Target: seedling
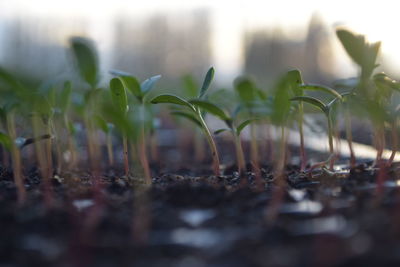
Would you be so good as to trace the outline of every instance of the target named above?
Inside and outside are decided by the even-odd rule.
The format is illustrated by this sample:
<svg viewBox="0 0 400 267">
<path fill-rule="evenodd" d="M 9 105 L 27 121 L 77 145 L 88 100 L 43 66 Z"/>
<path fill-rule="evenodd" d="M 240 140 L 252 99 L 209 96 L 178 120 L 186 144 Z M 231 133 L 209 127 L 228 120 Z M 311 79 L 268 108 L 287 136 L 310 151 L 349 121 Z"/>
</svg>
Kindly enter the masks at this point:
<svg viewBox="0 0 400 267">
<path fill-rule="evenodd" d="M 377 94 L 376 88 L 371 81 L 371 76 L 375 68 L 379 66 L 376 62 L 379 53 L 381 42 L 371 43 L 367 42 L 365 36 L 356 34 L 344 29 L 338 29 L 336 33 L 344 48 L 353 61 L 360 67 L 361 71 L 359 81 L 354 91 L 357 95 L 358 103 L 361 103 L 373 126 L 375 134 L 375 142 L 377 149 L 376 163 L 381 162 L 382 153 L 384 146 L 384 125 L 382 124 L 385 116 L 384 111 L 377 101 L 376 97 L 380 98 L 381 91 Z"/>
<path fill-rule="evenodd" d="M 223 128 L 216 131 L 213 133 L 217 134 L 221 133 L 225 131 L 229 131 L 232 135 L 234 140 L 237 162 L 239 176 L 243 176 L 245 169 L 245 160 L 240 138 L 240 135 L 244 128 L 254 121 L 254 119 L 249 119 L 244 121 L 240 123 L 236 126 L 235 121 L 237 113 L 235 113 L 230 116 L 225 113 L 221 108 L 208 101 L 202 100 L 192 100 L 189 102 L 199 107 L 215 116 L 224 122 L 227 128 Z"/>
<path fill-rule="evenodd" d="M 399 108 L 398 106 L 394 109 L 390 107 L 392 100 L 392 96 L 394 91 L 400 92 L 400 82 L 390 78 L 384 73 L 378 73 L 373 76 L 373 80 L 378 90 L 377 90 L 375 99 L 377 103 L 379 103 L 384 109 L 388 111 L 387 121 L 389 124 L 391 129 L 392 143 L 392 152 L 387 164 L 389 167 L 392 163 L 396 154 L 398 145 L 398 135 L 397 130 L 398 126 Z M 379 153 L 382 154 L 382 152 Z"/>
<path fill-rule="evenodd" d="M 239 107 L 246 112 L 246 116 L 251 117 L 249 118 L 260 117 L 263 115 L 260 111 L 263 104 L 262 102 L 263 100 L 260 95 L 260 91 L 252 80 L 248 78 L 243 77 L 236 80 L 235 84 L 235 88 L 238 96 Z M 261 177 L 261 172 L 259 164 L 260 160 L 259 154 L 259 145 L 257 144 L 256 131 L 256 124 L 252 123 L 250 125 L 250 140 L 251 156 L 252 166 L 256 176 L 256 181 L 260 190 L 262 186 Z"/>
<path fill-rule="evenodd" d="M 109 166 L 113 167 L 114 163 L 113 145 L 112 138 L 112 130 L 114 127 L 115 126 L 111 123 L 105 122 L 107 121 L 100 116 L 96 116 L 95 119 L 97 125 L 103 132 L 106 136 L 106 142 L 108 158 L 109 162 Z"/>
<path fill-rule="evenodd" d="M 157 75 L 149 78 L 144 81 L 140 84 L 136 78 L 126 73 L 118 71 L 112 71 L 111 73 L 118 76 L 118 78 L 123 86 L 125 88 L 136 98 L 140 105 L 139 110 L 140 131 L 139 136 L 139 155 L 140 159 L 144 172 L 146 184 L 151 185 L 151 174 L 149 166 L 147 151 L 146 128 L 147 117 L 146 114 L 146 106 L 147 102 L 146 97 L 149 92 L 153 89 L 155 85 L 161 77 L 161 75 Z"/>
<path fill-rule="evenodd" d="M 327 104 L 324 103 L 320 100 L 316 98 L 308 96 L 298 96 L 291 99 L 293 101 L 300 101 L 308 103 L 312 105 L 322 111 L 326 117 L 327 121 L 328 128 L 329 150 L 330 155 L 328 159 L 328 160 L 316 164 L 312 166 L 311 165 L 310 171 L 311 171 L 317 167 L 323 166 L 324 165 L 329 164 L 329 170 L 333 172 L 333 169 L 335 158 L 333 140 L 333 128 L 331 114 L 332 108 L 335 103 L 342 98 L 341 96 L 335 98 Z"/>
<path fill-rule="evenodd" d="M 203 100 L 208 89 L 214 76 L 214 68 L 210 68 L 207 73 L 204 80 L 197 99 L 190 100 L 186 100 L 178 96 L 170 94 L 164 94 L 154 97 L 150 102 L 154 104 L 162 103 L 166 103 L 179 105 L 186 108 L 190 112 L 183 111 L 174 114 L 182 116 L 191 120 L 201 127 L 205 134 L 207 140 L 210 147 L 213 160 L 213 169 L 216 176 L 220 176 L 219 158 L 218 153 L 215 142 L 207 125 L 204 119 L 202 112 L 203 109 L 207 109 L 207 111 L 212 113 L 220 117 L 224 117 L 226 115 L 224 113 L 220 113 L 220 111 L 216 106 L 201 100 Z"/>
<path fill-rule="evenodd" d="M 114 106 L 115 104 L 116 109 L 121 117 L 126 117 L 129 109 L 126 91 L 124 86 L 121 80 L 117 78 L 114 78 L 110 80 L 110 84 L 111 96 Z M 124 161 L 125 175 L 128 176 L 129 174 L 128 146 L 127 137 L 127 132 L 123 132 L 122 136 L 123 142 L 123 149 Z"/>
</svg>

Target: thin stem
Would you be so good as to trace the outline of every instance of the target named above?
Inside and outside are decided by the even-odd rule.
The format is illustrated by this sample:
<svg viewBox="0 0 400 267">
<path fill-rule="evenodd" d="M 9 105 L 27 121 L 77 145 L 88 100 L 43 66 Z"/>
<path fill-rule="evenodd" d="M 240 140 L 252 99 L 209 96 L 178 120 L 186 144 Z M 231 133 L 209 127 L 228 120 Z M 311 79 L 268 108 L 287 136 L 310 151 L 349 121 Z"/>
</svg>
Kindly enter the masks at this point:
<svg viewBox="0 0 400 267">
<path fill-rule="evenodd" d="M 286 164 L 286 148 L 285 150 L 286 144 L 285 127 L 283 126 L 281 126 L 281 136 L 279 150 L 279 161 L 277 167 L 277 171 L 279 176 L 283 175 L 285 166 Z"/>
<path fill-rule="evenodd" d="M 387 164 L 389 167 L 393 162 L 397 151 L 398 145 L 397 127 L 398 122 L 397 119 L 394 119 L 392 126 L 391 132 L 392 138 L 392 151 L 391 155 Z"/>
<path fill-rule="evenodd" d="M 128 143 L 127 139 L 126 134 L 123 134 L 122 141 L 123 139 L 123 151 L 124 165 L 125 175 L 128 176 L 129 174 L 129 163 L 128 152 L 129 154 L 128 147 Z"/>
<path fill-rule="evenodd" d="M 256 129 L 254 124 L 250 124 L 251 144 L 251 154 L 252 168 L 255 174 L 255 181 L 257 190 L 262 190 L 262 181 L 261 172 L 259 164 L 259 151 L 256 138 Z"/>
<path fill-rule="evenodd" d="M 150 150 L 151 158 L 153 162 L 158 162 L 159 160 L 158 143 L 157 133 L 153 133 L 150 138 Z"/>
<path fill-rule="evenodd" d="M 68 149 L 70 153 L 70 160 L 68 166 L 70 169 L 75 167 L 76 161 L 76 154 L 77 156 L 76 149 L 74 139 L 69 128 L 69 119 L 67 114 L 65 114 L 64 117 L 64 121 L 65 127 L 67 131 L 68 139 Z"/>
<path fill-rule="evenodd" d="M 51 207 L 52 203 L 52 193 L 50 185 L 50 178 L 51 180 L 49 169 L 48 144 L 46 139 L 45 147 L 38 142 L 35 142 L 35 149 L 37 157 L 39 164 L 39 169 L 42 181 L 41 185 L 43 188 L 44 202 L 47 207 Z M 40 133 L 39 129 L 42 127 L 39 116 L 33 116 L 32 119 L 34 134 L 39 137 Z"/>
<path fill-rule="evenodd" d="M 279 209 L 283 201 L 285 193 L 285 177 L 286 155 L 286 144 L 285 127 L 281 125 L 281 135 L 279 147 L 279 156 L 278 161 L 276 164 L 275 177 L 276 175 L 276 183 L 277 187 L 273 192 L 271 201 L 266 214 L 266 220 L 268 224 L 274 223 L 279 214 Z"/>
<path fill-rule="evenodd" d="M 306 157 L 304 143 L 303 121 L 303 103 L 301 102 L 300 101 L 299 106 L 298 122 L 300 137 L 300 171 L 304 171 L 306 166 Z"/>
<path fill-rule="evenodd" d="M 346 107 L 345 119 L 346 135 L 347 142 L 349 147 L 350 155 L 350 164 L 351 168 L 354 168 L 356 164 L 356 160 L 352 142 L 352 129 L 351 122 L 350 111 L 348 107 Z"/>
<path fill-rule="evenodd" d="M 46 169 L 48 180 L 50 181 L 53 175 L 53 168 L 52 149 L 52 138 L 48 138 L 46 141 L 46 148 L 47 166 L 47 171 Z M 48 133 L 51 137 L 51 124 L 50 119 L 48 122 L 47 135 Z"/>
<path fill-rule="evenodd" d="M 217 148 L 214 140 L 202 116 L 200 111 L 198 109 L 197 112 L 198 117 L 203 129 L 206 136 L 206 138 L 211 150 L 213 161 L 213 166 L 214 174 L 217 176 L 221 175 L 220 174 L 220 169 L 219 167 L 220 163 Z"/>
<path fill-rule="evenodd" d="M 196 129 L 195 130 L 194 136 L 195 148 L 195 158 L 196 162 L 202 163 L 204 160 L 204 140 L 202 136 L 200 136 L 201 134 L 201 132 Z"/>
<path fill-rule="evenodd" d="M 330 161 L 330 163 L 329 170 L 333 171 L 333 168 L 335 157 L 331 155 L 334 155 L 333 135 L 333 129 L 332 120 L 329 113 L 327 113 L 328 129 L 329 147 L 329 152 L 332 157 Z"/>
<path fill-rule="evenodd" d="M 243 176 L 246 166 L 245 167 L 245 162 L 243 150 L 240 137 L 237 133 L 233 132 L 233 136 L 235 144 L 236 155 L 238 168 L 238 172 L 240 176 Z"/>
<path fill-rule="evenodd" d="M 139 149 L 140 157 L 141 164 L 144 171 L 145 181 L 147 185 L 151 185 L 152 181 L 149 165 L 147 155 L 147 148 L 146 150 L 147 145 L 145 135 L 145 109 L 143 104 L 142 103 L 141 110 L 141 119 L 140 140 L 140 145 Z"/>
<path fill-rule="evenodd" d="M 26 191 L 24 186 L 22 170 L 21 157 L 20 152 L 15 143 L 13 142 L 16 138 L 16 131 L 15 127 L 14 114 L 11 112 L 7 120 L 7 125 L 8 131 L 12 141 L 11 148 L 11 152 L 13 172 L 13 176 L 14 180 L 17 190 L 18 204 L 21 205 L 25 203 L 26 199 Z"/>
<path fill-rule="evenodd" d="M 383 126 L 381 127 L 376 127 L 375 130 L 375 140 L 377 152 L 375 165 L 378 165 L 382 159 L 382 156 L 385 145 L 385 138 L 384 133 Z"/>
<path fill-rule="evenodd" d="M 259 151 L 256 138 L 256 129 L 254 124 L 250 124 L 250 128 L 251 142 L 251 158 L 253 162 L 257 162 L 258 165 L 259 159 Z"/>
<path fill-rule="evenodd" d="M 109 162 L 109 166 L 111 166 L 111 168 L 114 164 L 113 146 L 112 140 L 112 136 L 110 132 L 108 132 L 107 135 L 107 151 Z"/>
<path fill-rule="evenodd" d="M 62 156 L 60 144 L 58 137 L 58 133 L 57 133 L 55 125 L 53 119 L 50 119 L 49 122 L 49 128 L 48 133 L 51 137 L 50 139 L 49 137 L 50 145 L 50 153 L 51 163 L 52 161 L 52 152 L 51 154 L 52 143 L 51 139 L 54 138 L 57 157 L 56 162 L 57 163 L 56 168 L 57 173 L 60 173 L 62 169 Z"/>
</svg>

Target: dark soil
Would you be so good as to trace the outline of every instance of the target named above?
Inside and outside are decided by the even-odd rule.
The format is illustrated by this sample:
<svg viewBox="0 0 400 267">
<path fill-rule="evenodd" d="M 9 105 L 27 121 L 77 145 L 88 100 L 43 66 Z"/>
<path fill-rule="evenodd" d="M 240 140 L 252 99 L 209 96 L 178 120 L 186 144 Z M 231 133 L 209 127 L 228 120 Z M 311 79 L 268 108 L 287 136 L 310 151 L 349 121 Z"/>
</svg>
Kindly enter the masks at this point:
<svg viewBox="0 0 400 267">
<path fill-rule="evenodd" d="M 256 186 L 254 174 L 249 171 L 242 180 L 229 167 L 223 176 L 190 176 L 190 170 L 184 168 L 177 174 L 163 173 L 154 178 L 152 187 L 147 190 L 136 178 L 117 175 L 111 171 L 101 177 L 101 191 L 93 193 L 92 178 L 86 173 L 61 173 L 52 182 L 53 200 L 50 208 L 44 204 L 41 181 L 36 170 L 32 169 L 24 182 L 28 191 L 28 200 L 26 206 L 18 207 L 16 203 L 16 193 L 11 171 L 0 167 L 0 266 L 161 266 L 225 267 L 248 266 L 400 266 L 400 201 L 397 164 L 391 167 L 381 191 L 376 185 L 377 170 L 371 167 L 371 163 L 364 163 L 351 170 L 342 169 L 332 176 L 329 172 L 316 171 L 312 178 L 299 172 L 297 166 L 287 166 L 286 175 L 287 186 L 279 189 L 269 166 L 262 166 L 262 188 Z M 279 192 L 283 192 L 281 202 L 277 201 Z M 273 207 L 277 207 L 277 214 L 273 213 Z"/>
</svg>

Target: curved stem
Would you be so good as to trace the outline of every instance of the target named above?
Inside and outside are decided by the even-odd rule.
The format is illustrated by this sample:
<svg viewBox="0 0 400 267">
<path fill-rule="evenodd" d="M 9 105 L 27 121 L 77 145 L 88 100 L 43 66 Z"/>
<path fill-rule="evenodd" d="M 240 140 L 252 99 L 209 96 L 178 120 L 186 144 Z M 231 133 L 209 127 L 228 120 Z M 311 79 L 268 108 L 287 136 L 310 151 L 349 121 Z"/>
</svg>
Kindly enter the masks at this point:
<svg viewBox="0 0 400 267">
<path fill-rule="evenodd" d="M 330 163 L 329 170 L 332 171 L 333 171 L 334 162 L 335 160 L 334 153 L 333 136 L 333 127 L 331 118 L 329 113 L 327 113 L 328 126 L 328 130 L 329 146 L 329 152 L 331 156 L 329 161 Z"/>
<path fill-rule="evenodd" d="M 220 169 L 219 167 L 220 163 L 217 148 L 214 139 L 213 139 L 208 127 L 205 122 L 199 110 L 197 110 L 197 113 L 198 117 L 203 129 L 206 136 L 206 138 L 211 150 L 213 161 L 213 170 L 215 175 L 218 176 L 220 175 Z"/>
<path fill-rule="evenodd" d="M 356 164 L 356 160 L 352 142 L 352 129 L 351 122 L 350 111 L 348 107 L 346 107 L 345 120 L 346 133 L 346 137 L 350 153 L 350 164 L 351 168 L 354 168 Z"/>
<path fill-rule="evenodd" d="M 397 123 L 397 119 L 394 119 L 394 123 L 393 121 L 391 132 L 392 136 L 392 152 L 388 162 L 388 166 L 390 166 L 393 162 L 397 151 L 398 145 L 397 127 L 398 121 Z"/>
<path fill-rule="evenodd" d="M 303 103 L 301 102 L 300 101 L 299 106 L 298 122 L 300 137 L 300 167 L 301 167 L 300 171 L 304 171 L 306 166 L 306 159 L 304 143 L 303 121 Z"/>
</svg>

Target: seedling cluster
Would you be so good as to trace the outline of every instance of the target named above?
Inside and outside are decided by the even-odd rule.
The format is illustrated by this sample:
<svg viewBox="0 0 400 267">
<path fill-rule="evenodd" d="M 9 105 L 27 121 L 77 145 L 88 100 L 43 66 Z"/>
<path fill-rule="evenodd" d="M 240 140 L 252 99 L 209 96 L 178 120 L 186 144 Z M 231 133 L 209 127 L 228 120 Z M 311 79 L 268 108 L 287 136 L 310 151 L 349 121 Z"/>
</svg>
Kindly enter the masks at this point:
<svg viewBox="0 0 400 267">
<path fill-rule="evenodd" d="M 391 130 L 393 154 L 387 164 L 392 164 L 397 148 L 399 110 L 392 95 L 400 89 L 400 83 L 383 73 L 374 73 L 380 43 L 368 43 L 364 36 L 355 34 L 345 29 L 338 29 L 336 33 L 345 50 L 360 69 L 358 77 L 339 82 L 332 86 L 305 83 L 299 70 L 292 70 L 279 77 L 272 88 L 260 89 L 253 80 L 247 77 L 240 77 L 233 84 L 234 90 L 210 90 L 215 71 L 210 67 L 200 87 L 190 75 L 184 78 L 184 90 L 154 96 L 152 91 L 161 76 L 155 75 L 141 82 L 131 74 L 115 70 L 109 72 L 112 76 L 105 89 L 100 87 L 100 81 L 105 75 L 100 72 L 96 50 L 91 42 L 82 38 L 72 38 L 70 43 L 76 72 L 80 78 L 80 82 L 72 82 L 73 79 L 53 79 L 45 82 L 36 88 L 29 88 L 4 69 L 0 69 L 1 104 L 0 109 L 1 126 L 0 141 L 3 151 L 3 165 L 12 167 L 20 204 L 26 199 L 21 159 L 21 153 L 33 153 L 30 158 L 34 158 L 39 168 L 47 201 L 51 204 L 52 195 L 49 184 L 55 173 L 84 166 L 88 161 L 92 174 L 95 191 L 100 187 L 99 174 L 103 168 L 101 150 L 106 147 L 109 167 L 116 164 L 116 155 L 122 150 L 114 150 L 116 136 L 121 138 L 124 170 L 126 176 L 144 177 L 144 183 L 150 185 L 152 181 L 148 149 L 155 137 L 156 130 L 155 123 L 157 111 L 169 108 L 170 115 L 190 120 L 203 135 L 209 146 L 210 155 L 213 161 L 212 168 L 216 176 L 220 176 L 220 157 L 215 138 L 216 134 L 230 133 L 236 153 L 237 170 L 240 177 L 246 174 L 246 161 L 251 162 L 259 183 L 260 179 L 259 163 L 266 160 L 259 153 L 259 131 L 263 126 L 267 131 L 273 127 L 280 129 L 280 143 L 274 150 L 278 152 L 274 160 L 275 171 L 278 177 L 283 177 L 287 158 L 287 128 L 293 128 L 299 131 L 300 141 L 300 171 L 310 173 L 321 166 L 332 173 L 337 153 L 334 143 L 339 121 L 344 118 L 346 129 L 346 137 L 351 154 L 350 163 L 353 167 L 356 161 L 352 146 L 352 117 L 356 116 L 370 121 L 374 134 L 375 146 L 377 150 L 376 165 L 384 168 L 382 154 L 385 147 L 385 129 Z M 325 115 L 329 149 L 329 159 L 310 166 L 307 161 L 304 134 L 304 116 L 317 110 Z M 246 159 L 242 147 L 241 134 L 248 125 L 250 129 L 251 159 Z M 210 130 L 206 120 L 208 114 L 219 120 L 225 127 L 214 132 Z M 80 147 L 82 136 L 86 137 L 86 151 Z M 131 171 L 137 157 L 141 167 Z M 35 144 L 34 149 L 23 149 L 30 144 Z M 154 104 L 168 104 L 163 106 Z"/>
</svg>

